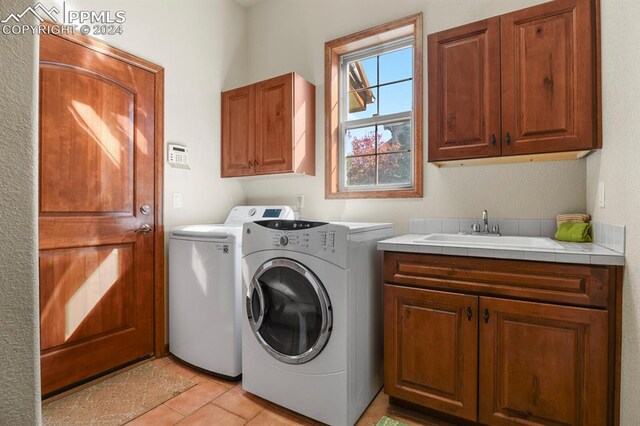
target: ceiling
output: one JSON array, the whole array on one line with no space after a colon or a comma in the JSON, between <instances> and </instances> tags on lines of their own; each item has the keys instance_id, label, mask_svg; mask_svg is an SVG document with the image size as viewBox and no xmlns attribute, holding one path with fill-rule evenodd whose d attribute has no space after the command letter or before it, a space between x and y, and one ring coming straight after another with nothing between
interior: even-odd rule
<instances>
[{"instance_id":1,"label":"ceiling","mask_svg":"<svg viewBox=\"0 0 640 426\"><path fill-rule=\"evenodd\" d=\"M260 2L264 0L235 0L236 2L245 7L250 7Z\"/></svg>"}]
</instances>

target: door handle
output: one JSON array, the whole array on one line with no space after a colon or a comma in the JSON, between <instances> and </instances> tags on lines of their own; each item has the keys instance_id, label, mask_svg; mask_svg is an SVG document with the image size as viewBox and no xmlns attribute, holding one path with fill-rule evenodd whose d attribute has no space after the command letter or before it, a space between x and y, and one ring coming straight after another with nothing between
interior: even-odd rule
<instances>
[{"instance_id":1,"label":"door handle","mask_svg":"<svg viewBox=\"0 0 640 426\"><path fill-rule=\"evenodd\" d=\"M150 225L148 224L143 224L141 227L134 231L134 232L138 233L138 232L142 233L146 233L144 234L151 232L152 229Z\"/></svg>"},{"instance_id":2,"label":"door handle","mask_svg":"<svg viewBox=\"0 0 640 426\"><path fill-rule=\"evenodd\" d=\"M251 327L253 331L257 331L261 326L264 319L265 311L266 310L264 293L259 282L254 279L250 285L247 293L246 300L246 304L247 314L249 321ZM257 294L259 305L260 310L257 318L254 317L253 310L253 296L254 292Z\"/></svg>"}]
</instances>

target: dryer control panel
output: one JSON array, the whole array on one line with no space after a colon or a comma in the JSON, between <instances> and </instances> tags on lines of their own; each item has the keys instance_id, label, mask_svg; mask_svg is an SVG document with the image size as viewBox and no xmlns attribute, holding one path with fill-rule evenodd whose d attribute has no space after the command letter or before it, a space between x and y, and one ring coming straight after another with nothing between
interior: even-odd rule
<instances>
[{"instance_id":1,"label":"dryer control panel","mask_svg":"<svg viewBox=\"0 0 640 426\"><path fill-rule=\"evenodd\" d=\"M324 222L277 220L264 220L245 225L243 236L243 254L247 254L252 252L272 249L305 253L320 257L338 265L346 267L347 246L349 231L348 227Z\"/></svg>"}]
</instances>

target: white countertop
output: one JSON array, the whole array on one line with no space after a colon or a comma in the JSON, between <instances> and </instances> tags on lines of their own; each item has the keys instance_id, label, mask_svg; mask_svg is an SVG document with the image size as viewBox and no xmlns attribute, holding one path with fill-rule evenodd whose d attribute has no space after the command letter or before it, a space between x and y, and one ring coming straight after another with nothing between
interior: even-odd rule
<instances>
[{"instance_id":1,"label":"white countertop","mask_svg":"<svg viewBox=\"0 0 640 426\"><path fill-rule=\"evenodd\" d=\"M378 242L378 250L385 251L475 257L524 260L549 262L583 264L606 265L624 265L624 255L620 253L594 243L572 243L553 240L562 248L513 248L501 246L492 246L488 244L481 247L463 247L458 244L454 245L439 242L419 243L413 241L426 235L424 234L407 234Z\"/></svg>"}]
</instances>

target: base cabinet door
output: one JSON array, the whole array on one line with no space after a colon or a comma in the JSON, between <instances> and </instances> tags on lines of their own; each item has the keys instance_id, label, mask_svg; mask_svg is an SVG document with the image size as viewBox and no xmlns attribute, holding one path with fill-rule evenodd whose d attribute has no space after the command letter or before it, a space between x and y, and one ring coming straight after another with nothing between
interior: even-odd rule
<instances>
[{"instance_id":1,"label":"base cabinet door","mask_svg":"<svg viewBox=\"0 0 640 426\"><path fill-rule=\"evenodd\" d=\"M479 422L488 425L607 425L607 387L608 320L607 311L492 298L480 297L479 305L482 317L480 324L479 413Z\"/></svg>"},{"instance_id":2,"label":"base cabinet door","mask_svg":"<svg viewBox=\"0 0 640 426\"><path fill-rule=\"evenodd\" d=\"M385 313L385 392L390 396L473 421L477 420L477 411L478 297L390 285L385 285L384 291Z\"/></svg>"}]
</instances>

